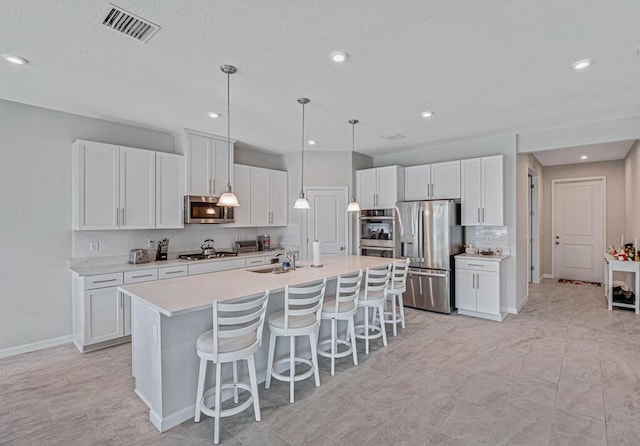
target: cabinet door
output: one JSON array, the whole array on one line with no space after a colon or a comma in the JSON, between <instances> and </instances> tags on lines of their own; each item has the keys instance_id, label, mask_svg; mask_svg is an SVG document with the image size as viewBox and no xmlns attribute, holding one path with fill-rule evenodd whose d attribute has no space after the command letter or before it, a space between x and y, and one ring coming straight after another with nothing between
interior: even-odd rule
<instances>
[{"instance_id":1,"label":"cabinet door","mask_svg":"<svg viewBox=\"0 0 640 446\"><path fill-rule=\"evenodd\" d=\"M481 159L469 159L461 161L461 203L462 213L461 217L462 225L472 226L481 224L480 215L482 205L481 194Z\"/></svg>"},{"instance_id":2,"label":"cabinet door","mask_svg":"<svg viewBox=\"0 0 640 446\"><path fill-rule=\"evenodd\" d=\"M123 317L123 335L126 336L131 335L131 297L122 293L121 298Z\"/></svg>"},{"instance_id":3,"label":"cabinet door","mask_svg":"<svg viewBox=\"0 0 640 446\"><path fill-rule=\"evenodd\" d=\"M459 309L471 311L476 311L476 290L474 286L475 282L475 272L472 270L460 269L456 269L455 274L456 275L455 284L456 307Z\"/></svg>"},{"instance_id":4,"label":"cabinet door","mask_svg":"<svg viewBox=\"0 0 640 446\"><path fill-rule=\"evenodd\" d=\"M187 195L212 195L211 187L212 185L212 167L214 162L212 152L212 139L199 135L187 134L186 149L187 176Z\"/></svg>"},{"instance_id":5,"label":"cabinet door","mask_svg":"<svg viewBox=\"0 0 640 446\"><path fill-rule=\"evenodd\" d=\"M398 199L398 170L396 166L385 167L377 168L377 191L378 195L376 203L376 207L385 209L394 208Z\"/></svg>"},{"instance_id":6,"label":"cabinet door","mask_svg":"<svg viewBox=\"0 0 640 446\"><path fill-rule=\"evenodd\" d=\"M433 164L431 166L431 199L459 199L461 195L460 192L460 160ZM405 177L406 175L406 168L405 170Z\"/></svg>"},{"instance_id":7,"label":"cabinet door","mask_svg":"<svg viewBox=\"0 0 640 446\"><path fill-rule=\"evenodd\" d=\"M500 226L504 225L503 210L503 156L494 156L482 158L482 193L483 201L482 205L483 211L483 215L482 224L492 226Z\"/></svg>"},{"instance_id":8,"label":"cabinet door","mask_svg":"<svg viewBox=\"0 0 640 446\"><path fill-rule=\"evenodd\" d=\"M121 210L120 227L127 229L146 229L155 227L155 152L146 150L127 148L120 148L120 206Z\"/></svg>"},{"instance_id":9,"label":"cabinet door","mask_svg":"<svg viewBox=\"0 0 640 446\"><path fill-rule=\"evenodd\" d=\"M226 141L211 140L212 154L212 160L213 164L211 168L212 174L212 182L211 186L212 194L217 197L221 196L226 190L226 186L229 181L229 152ZM231 144L231 152L233 152L233 144Z\"/></svg>"},{"instance_id":10,"label":"cabinet door","mask_svg":"<svg viewBox=\"0 0 640 446\"><path fill-rule=\"evenodd\" d=\"M265 227L269 225L269 195L269 171L265 169L261 169L253 168L251 172L251 226Z\"/></svg>"},{"instance_id":11,"label":"cabinet door","mask_svg":"<svg viewBox=\"0 0 640 446\"><path fill-rule=\"evenodd\" d=\"M74 165L78 167L74 169L74 200L79 200L73 206L77 210L74 223L74 229L118 229L119 217L119 148L113 145L83 141L79 143L74 154Z\"/></svg>"},{"instance_id":12,"label":"cabinet door","mask_svg":"<svg viewBox=\"0 0 640 446\"><path fill-rule=\"evenodd\" d=\"M234 225L245 227L251 226L251 211L252 207L251 192L251 169L249 166L239 165L234 165L234 180L233 189L238 199L240 206L234 208Z\"/></svg>"},{"instance_id":13,"label":"cabinet door","mask_svg":"<svg viewBox=\"0 0 640 446\"><path fill-rule=\"evenodd\" d=\"M377 192L377 186L376 169L367 169L365 170L360 170L356 172L357 189L356 194L358 203L362 209L371 209L375 207L375 200Z\"/></svg>"},{"instance_id":14,"label":"cabinet door","mask_svg":"<svg viewBox=\"0 0 640 446\"><path fill-rule=\"evenodd\" d=\"M184 227L183 220L183 211L184 199L182 190L183 180L183 157L175 154L156 153L156 228L180 228Z\"/></svg>"},{"instance_id":15,"label":"cabinet door","mask_svg":"<svg viewBox=\"0 0 640 446\"><path fill-rule=\"evenodd\" d=\"M271 217L270 222L271 226L287 226L287 212L288 208L287 203L288 197L287 176L287 172L274 170L270 172L270 185L269 189L270 195L270 207Z\"/></svg>"},{"instance_id":16,"label":"cabinet door","mask_svg":"<svg viewBox=\"0 0 640 446\"><path fill-rule=\"evenodd\" d=\"M431 165L420 165L418 166L413 166L405 168L405 200L409 201L414 200L425 200L429 199L429 192L431 180Z\"/></svg>"},{"instance_id":17,"label":"cabinet door","mask_svg":"<svg viewBox=\"0 0 640 446\"><path fill-rule=\"evenodd\" d=\"M116 287L110 287L85 291L85 345L101 342L117 338L123 336L123 313L121 305L121 299Z\"/></svg>"},{"instance_id":18,"label":"cabinet door","mask_svg":"<svg viewBox=\"0 0 640 446\"><path fill-rule=\"evenodd\" d=\"M498 315L500 314L500 284L499 273L482 271L476 272L477 278L477 311L483 313Z\"/></svg>"}]
</instances>

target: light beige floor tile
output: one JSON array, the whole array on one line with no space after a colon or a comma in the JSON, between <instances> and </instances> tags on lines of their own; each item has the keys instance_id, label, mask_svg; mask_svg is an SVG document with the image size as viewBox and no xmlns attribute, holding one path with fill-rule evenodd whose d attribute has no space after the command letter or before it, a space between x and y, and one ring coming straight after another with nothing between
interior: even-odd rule
<instances>
[{"instance_id":1,"label":"light beige floor tile","mask_svg":"<svg viewBox=\"0 0 640 446\"><path fill-rule=\"evenodd\" d=\"M571 413L584 415L604 421L604 410L603 389L601 384L575 380L568 378L562 378L559 383L556 404L557 408Z\"/></svg>"}]
</instances>

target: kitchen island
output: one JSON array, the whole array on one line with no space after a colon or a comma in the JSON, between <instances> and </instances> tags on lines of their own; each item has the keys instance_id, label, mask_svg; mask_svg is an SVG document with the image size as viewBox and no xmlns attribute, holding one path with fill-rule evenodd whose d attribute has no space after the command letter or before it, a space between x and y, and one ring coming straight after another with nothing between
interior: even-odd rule
<instances>
[{"instance_id":1,"label":"kitchen island","mask_svg":"<svg viewBox=\"0 0 640 446\"><path fill-rule=\"evenodd\" d=\"M132 373L135 379L135 392L150 409L150 420L158 430L165 431L193 417L199 364L195 344L199 335L213 327L211 304L214 300L227 301L241 298L271 290L271 295L267 311L268 315L284 307L284 286L298 286L328 279L328 290L335 289L335 279L342 274L354 273L362 269L380 267L391 263L394 259L362 256L323 256L324 267L314 268L302 263L295 271L279 274L255 272L267 267L239 270L233 270L165 280L120 286L118 290L132 299ZM265 324L262 347L255 356L258 379L263 382L266 375L267 353L269 334L268 325ZM275 358L288 354L287 347L278 345ZM240 380L246 378L245 363L239 362ZM305 344L301 344L296 355L304 355ZM223 373L223 380L229 380L230 368ZM206 384L207 389L213 385L210 375Z\"/></svg>"}]
</instances>

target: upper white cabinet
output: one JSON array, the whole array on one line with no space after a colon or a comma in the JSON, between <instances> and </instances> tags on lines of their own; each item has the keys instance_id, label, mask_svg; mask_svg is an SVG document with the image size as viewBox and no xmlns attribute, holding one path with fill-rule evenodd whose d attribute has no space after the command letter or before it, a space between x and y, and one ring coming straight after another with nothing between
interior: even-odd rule
<instances>
[{"instance_id":1,"label":"upper white cabinet","mask_svg":"<svg viewBox=\"0 0 640 446\"><path fill-rule=\"evenodd\" d=\"M143 229L155 227L155 152L116 146L107 144L77 140L72 147L72 182L73 198L72 203L73 229Z\"/></svg>"},{"instance_id":2,"label":"upper white cabinet","mask_svg":"<svg viewBox=\"0 0 640 446\"><path fill-rule=\"evenodd\" d=\"M234 192L238 198L240 206L234 209L234 226L250 226L254 227L287 226L287 202L288 198L287 177L288 172L240 165L234 165Z\"/></svg>"},{"instance_id":3,"label":"upper white cabinet","mask_svg":"<svg viewBox=\"0 0 640 446\"><path fill-rule=\"evenodd\" d=\"M81 140L77 140L72 147L72 225L74 230L130 229L173 228L182 227L182 157L178 155L159 153L157 159L156 152L152 151Z\"/></svg>"},{"instance_id":4,"label":"upper white cabinet","mask_svg":"<svg viewBox=\"0 0 640 446\"><path fill-rule=\"evenodd\" d=\"M183 219L184 215L183 208L184 204L183 183L183 156L174 154L164 153L157 152L156 155L156 205L155 209L156 215L156 228L180 228L184 227Z\"/></svg>"},{"instance_id":5,"label":"upper white cabinet","mask_svg":"<svg viewBox=\"0 0 640 446\"><path fill-rule=\"evenodd\" d=\"M407 167L405 169L404 200L410 200L451 199L457 199L461 197L460 188L460 160L447 162Z\"/></svg>"},{"instance_id":6,"label":"upper white cabinet","mask_svg":"<svg viewBox=\"0 0 640 446\"><path fill-rule=\"evenodd\" d=\"M187 195L219 196L223 194L229 179L228 175L229 163L229 152L231 152L231 163L233 163L234 140L231 141L231 150L229 151L226 138L221 137L201 132L185 129L185 133L175 136L176 147L185 155L185 190Z\"/></svg>"},{"instance_id":7,"label":"upper white cabinet","mask_svg":"<svg viewBox=\"0 0 640 446\"><path fill-rule=\"evenodd\" d=\"M462 225L473 226L504 226L503 155L461 160L461 183Z\"/></svg>"},{"instance_id":8,"label":"upper white cabinet","mask_svg":"<svg viewBox=\"0 0 640 446\"><path fill-rule=\"evenodd\" d=\"M394 208L397 201L404 201L404 168L399 166L388 166L370 169L358 170L356 174L357 191L356 195L358 203L362 209L375 209Z\"/></svg>"}]
</instances>

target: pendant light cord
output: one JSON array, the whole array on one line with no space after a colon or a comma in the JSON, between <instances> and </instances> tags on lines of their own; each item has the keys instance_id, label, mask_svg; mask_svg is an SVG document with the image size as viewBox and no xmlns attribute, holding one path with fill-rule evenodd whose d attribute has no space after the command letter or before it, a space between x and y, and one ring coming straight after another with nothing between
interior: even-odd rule
<instances>
[{"instance_id":1,"label":"pendant light cord","mask_svg":"<svg viewBox=\"0 0 640 446\"><path fill-rule=\"evenodd\" d=\"M228 186L230 186L230 181L231 161L232 157L231 156L230 133L230 73L228 71L227 76L227 143L228 165Z\"/></svg>"},{"instance_id":2,"label":"pendant light cord","mask_svg":"<svg viewBox=\"0 0 640 446\"><path fill-rule=\"evenodd\" d=\"M302 107L302 138L301 143L302 149L301 176L301 193L303 193L304 177L304 142L305 120L305 105L303 102Z\"/></svg>"}]
</instances>

